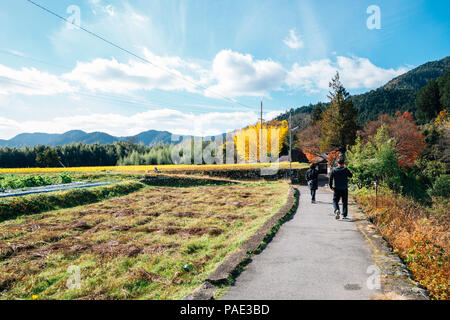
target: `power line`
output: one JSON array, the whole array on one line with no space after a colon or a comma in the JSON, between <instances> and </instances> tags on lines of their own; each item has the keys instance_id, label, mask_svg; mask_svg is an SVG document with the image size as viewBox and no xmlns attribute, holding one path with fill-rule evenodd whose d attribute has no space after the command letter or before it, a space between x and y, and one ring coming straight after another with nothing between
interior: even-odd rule
<instances>
[{"instance_id":1,"label":"power line","mask_svg":"<svg viewBox=\"0 0 450 320\"><path fill-rule=\"evenodd\" d=\"M174 103L169 102L165 100L157 99L152 98L152 102L141 100L135 98L121 97L116 95L106 94L96 94L86 91L78 91L66 92L72 96L88 98L97 100L131 105L138 107L147 109L170 108L177 108ZM0 75L0 83L5 83L14 85L33 90L41 90L45 86L43 83L35 82L31 82L15 79ZM195 107L206 109L210 109L210 106L204 106L198 105ZM198 113L203 114L207 114L212 111L195 111ZM222 109L224 108L218 107L216 109Z\"/></svg>"},{"instance_id":2,"label":"power line","mask_svg":"<svg viewBox=\"0 0 450 320\"><path fill-rule=\"evenodd\" d=\"M0 53L9 55L18 58L32 61L58 68L62 70L72 70L72 67L70 67L52 63L44 60L39 59L22 54L15 53L8 50L0 49ZM154 102L166 104L167 106L174 105L174 103L152 97L150 102L142 100L136 99L136 97L131 96L132 101L118 101L130 104L135 104L132 102L137 101L142 105L150 104L150 105ZM201 100L192 95L188 95L183 92L177 91L176 94L184 97L191 100L200 102ZM223 107L217 106L213 107L204 105L194 104L192 106L203 109L212 108L222 110L226 108L224 105ZM2 77L4 82L20 81L8 77L4 77L0 76L0 82ZM21 86L28 87L34 89L39 89L36 86L32 87L33 83L29 82ZM89 97L100 98L104 96L108 97L108 95L104 95L102 96L98 94L94 96L94 95L85 94L84 95ZM108 94L115 99L120 99L125 98L116 95ZM165 91L161 89L161 93L165 93ZM164 108L164 105L159 106ZM131 99L128 96L127 99ZM249 110L246 107L245 110ZM113 100L109 99L112 101L117 102ZM83 95L80 93L77 94Z\"/></svg>"},{"instance_id":3,"label":"power line","mask_svg":"<svg viewBox=\"0 0 450 320\"><path fill-rule=\"evenodd\" d=\"M133 96L129 97L113 95L109 93L108 95L103 95L87 93L80 93L78 90L77 95L90 97L93 98L105 100L110 100L114 102L132 104L136 105L136 101L143 106L152 105L156 106L153 102L165 104L166 106L160 105L157 107L171 107L175 108L175 104L158 98L151 97L151 102L148 101L140 100ZM73 68L71 67L55 64L50 62L25 55L12 52L4 49L0 49L0 53L10 55L18 58L32 61L51 66L56 67L63 70L70 70ZM188 99L199 102L203 100L194 96L188 95L182 92L177 91L176 93ZM34 85L37 83L26 82L22 81L22 84L19 85L33 89L38 89L40 88ZM0 81L12 83L13 81L17 84L20 80L13 79L8 77L0 76ZM212 108L211 106L200 105L198 104L192 106L203 109ZM227 107L216 106L215 109L223 110ZM119 99L125 99L125 98L129 100L116 100ZM240 110L249 110L247 108ZM163 93L165 91L160 91ZM75 93L70 93L73 95ZM112 97L113 99L109 98Z\"/></svg>"},{"instance_id":4,"label":"power line","mask_svg":"<svg viewBox=\"0 0 450 320\"><path fill-rule=\"evenodd\" d=\"M71 24L94 37L99 39L116 48L142 61L150 64L157 68L162 70L176 77L197 87L201 88L206 91L214 94L219 97L232 103L238 104L244 107L252 109L252 107L248 106L214 91L197 83L177 74L170 70L160 66L154 63L149 60L138 55L118 45L95 33L85 28L70 21L53 11L31 0L25 0L37 7L62 20L70 24Z\"/></svg>"}]
</instances>

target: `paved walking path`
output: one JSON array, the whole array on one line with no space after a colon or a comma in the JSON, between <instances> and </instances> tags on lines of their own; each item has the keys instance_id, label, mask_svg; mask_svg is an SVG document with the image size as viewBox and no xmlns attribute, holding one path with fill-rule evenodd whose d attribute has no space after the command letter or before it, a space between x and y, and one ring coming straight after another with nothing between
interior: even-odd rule
<instances>
[{"instance_id":1,"label":"paved walking path","mask_svg":"<svg viewBox=\"0 0 450 320\"><path fill-rule=\"evenodd\" d=\"M300 187L300 204L297 212L293 219L283 225L273 240L261 254L254 256L252 261L244 272L237 278L236 283L223 298L231 300L240 299L246 300L255 299L281 300L340 299L368 299L380 293L375 290L369 290L366 283L369 276L366 269L373 264L371 257L372 252L365 239L349 216L350 221L337 221L332 214L332 195L328 190L320 188L317 193L317 204L311 204L310 190L306 187Z\"/></svg>"}]
</instances>

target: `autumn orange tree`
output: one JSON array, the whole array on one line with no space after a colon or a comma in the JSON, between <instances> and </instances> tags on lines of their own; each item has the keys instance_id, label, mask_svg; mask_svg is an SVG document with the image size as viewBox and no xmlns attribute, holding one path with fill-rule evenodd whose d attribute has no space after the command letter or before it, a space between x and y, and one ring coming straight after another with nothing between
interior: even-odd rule
<instances>
[{"instance_id":1,"label":"autumn orange tree","mask_svg":"<svg viewBox=\"0 0 450 320\"><path fill-rule=\"evenodd\" d=\"M389 138L395 138L395 145L399 160L399 165L402 167L412 167L425 148L424 136L420 133L415 121L411 112L397 112L395 117L384 114L380 115L378 120L367 123L363 131L358 134L364 139L362 140L367 141L369 137L375 135L377 131L382 125L386 125Z\"/></svg>"},{"instance_id":2,"label":"autumn orange tree","mask_svg":"<svg viewBox=\"0 0 450 320\"><path fill-rule=\"evenodd\" d=\"M289 130L287 121L280 121L272 120L271 122L263 123L261 131L261 123L239 130L234 136L234 141L237 153L241 160L248 162L266 162L269 158L273 159L278 157L284 143L287 139Z\"/></svg>"}]
</instances>

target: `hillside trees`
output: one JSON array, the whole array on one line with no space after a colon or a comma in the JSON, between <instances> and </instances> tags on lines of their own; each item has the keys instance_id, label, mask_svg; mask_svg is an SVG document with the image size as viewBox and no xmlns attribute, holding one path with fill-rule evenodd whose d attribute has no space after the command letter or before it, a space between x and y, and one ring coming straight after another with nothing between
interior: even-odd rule
<instances>
[{"instance_id":1,"label":"hillside trees","mask_svg":"<svg viewBox=\"0 0 450 320\"><path fill-rule=\"evenodd\" d=\"M436 117L441 110L440 98L438 85L436 81L432 80L424 87L420 90L418 94L415 102L416 112L416 117L421 124L427 123L432 119Z\"/></svg>"},{"instance_id":2,"label":"hillside trees","mask_svg":"<svg viewBox=\"0 0 450 320\"><path fill-rule=\"evenodd\" d=\"M444 75L436 80L432 80L418 92L415 102L416 112L415 116L420 124L425 124L436 118L443 109L450 113L450 71L447 71Z\"/></svg>"},{"instance_id":3,"label":"hillside trees","mask_svg":"<svg viewBox=\"0 0 450 320\"><path fill-rule=\"evenodd\" d=\"M311 120L312 124L315 124L323 119L323 113L327 110L327 106L324 104L318 103L313 109L311 116Z\"/></svg>"},{"instance_id":4,"label":"hillside trees","mask_svg":"<svg viewBox=\"0 0 450 320\"><path fill-rule=\"evenodd\" d=\"M322 126L320 121L310 126L306 129L297 134L296 139L297 137L294 147L299 149L305 154L307 158L310 162L314 161L320 154L320 144L322 132Z\"/></svg>"}]
</instances>

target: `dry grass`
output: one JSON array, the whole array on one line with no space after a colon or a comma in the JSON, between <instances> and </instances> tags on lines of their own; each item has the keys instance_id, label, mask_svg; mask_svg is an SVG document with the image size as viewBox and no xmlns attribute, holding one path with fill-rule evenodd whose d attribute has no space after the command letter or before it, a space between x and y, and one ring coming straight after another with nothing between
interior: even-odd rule
<instances>
[{"instance_id":1,"label":"dry grass","mask_svg":"<svg viewBox=\"0 0 450 320\"><path fill-rule=\"evenodd\" d=\"M433 215L427 214L428 209L410 199L398 195L387 194L379 196L377 207L374 195L358 195L357 199L365 212L374 222L383 236L392 246L406 263L414 278L429 291L432 297L436 299L449 299L450 293L450 265L449 261L450 245L450 220L448 202L444 213L440 215Z\"/></svg>"},{"instance_id":2,"label":"dry grass","mask_svg":"<svg viewBox=\"0 0 450 320\"><path fill-rule=\"evenodd\" d=\"M180 299L202 283L206 277L230 253L234 251L270 217L282 207L288 196L288 184L283 182L257 182L218 186L203 186L182 188L160 187L149 187L130 195L90 205L29 216L7 221L0 224L0 299L31 299L34 294L40 299ZM67 270L69 266L78 266L81 271L82 289L68 289L66 285L69 274Z\"/></svg>"}]
</instances>

